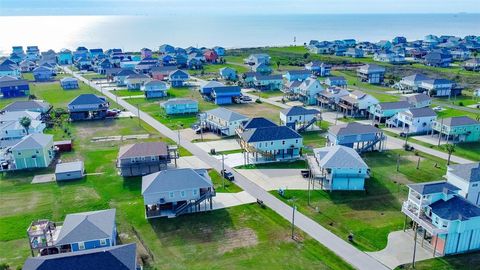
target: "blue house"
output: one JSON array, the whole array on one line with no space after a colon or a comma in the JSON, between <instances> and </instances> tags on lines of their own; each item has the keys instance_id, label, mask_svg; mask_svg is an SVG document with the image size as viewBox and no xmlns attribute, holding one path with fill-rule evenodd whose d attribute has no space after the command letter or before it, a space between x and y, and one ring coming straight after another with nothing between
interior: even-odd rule
<instances>
[{"instance_id":1,"label":"blue house","mask_svg":"<svg viewBox=\"0 0 480 270\"><path fill-rule=\"evenodd\" d=\"M283 77L288 81L303 81L308 78L312 75L312 72L308 70L289 70L291 71L287 71L285 75Z\"/></svg>"},{"instance_id":2,"label":"blue house","mask_svg":"<svg viewBox=\"0 0 480 270\"><path fill-rule=\"evenodd\" d=\"M104 50L100 48L96 48L94 49L90 49L89 51L89 55L91 59L96 59L100 58L104 55L103 51Z\"/></svg>"},{"instance_id":3,"label":"blue house","mask_svg":"<svg viewBox=\"0 0 480 270\"><path fill-rule=\"evenodd\" d=\"M480 208L473 203L464 198L459 192L460 188L452 184L448 180L414 184L408 185L409 189L409 193L407 199L403 204L402 211L406 216L405 224L411 218L414 228L419 228L424 231L420 237L429 240L424 242L433 250L436 255L446 255L477 251L480 247Z\"/></svg>"},{"instance_id":4,"label":"blue house","mask_svg":"<svg viewBox=\"0 0 480 270\"><path fill-rule=\"evenodd\" d=\"M70 77L66 77L60 80L61 87L65 90L76 89L80 88L79 87L78 81L76 78Z\"/></svg>"},{"instance_id":5,"label":"blue house","mask_svg":"<svg viewBox=\"0 0 480 270\"><path fill-rule=\"evenodd\" d=\"M221 77L226 80L230 80L232 81L237 79L237 73L235 69L228 67L223 67L225 68L221 68L219 71Z\"/></svg>"},{"instance_id":6,"label":"blue house","mask_svg":"<svg viewBox=\"0 0 480 270\"><path fill-rule=\"evenodd\" d=\"M355 149L359 152L372 151L378 149L380 152L383 148L383 142L385 138L381 130L371 125L367 125L354 122L350 123L339 125L329 127L327 135L327 146L340 145L350 147Z\"/></svg>"},{"instance_id":7,"label":"blue house","mask_svg":"<svg viewBox=\"0 0 480 270\"><path fill-rule=\"evenodd\" d=\"M77 252L99 248L111 247L116 245L117 231L115 221L115 209L104 210L72 214L68 214L65 218L62 226L56 226L57 222L46 220L40 220L32 222L27 231L32 251L39 251L44 248L57 249L57 253ZM56 234L56 239L51 236Z\"/></svg>"},{"instance_id":8,"label":"blue house","mask_svg":"<svg viewBox=\"0 0 480 270\"><path fill-rule=\"evenodd\" d=\"M67 49L62 49L57 56L57 63L60 65L69 65L73 64L73 55L71 51Z\"/></svg>"},{"instance_id":9,"label":"blue house","mask_svg":"<svg viewBox=\"0 0 480 270\"><path fill-rule=\"evenodd\" d=\"M364 51L362 49L358 48L348 48L346 52L345 51L345 56L351 57L354 58L363 58L364 56Z\"/></svg>"},{"instance_id":10,"label":"blue house","mask_svg":"<svg viewBox=\"0 0 480 270\"><path fill-rule=\"evenodd\" d=\"M365 180L368 176L368 166L354 149L345 146L335 145L337 146L332 146L314 149L314 157L308 156L307 159L310 172L314 179L319 181L321 189L332 191L335 190L365 190Z\"/></svg>"},{"instance_id":11,"label":"blue house","mask_svg":"<svg viewBox=\"0 0 480 270\"><path fill-rule=\"evenodd\" d=\"M255 88L261 90L261 91L280 90L282 89L283 83L282 75L264 75L257 73L256 73L253 79L253 84Z\"/></svg>"},{"instance_id":12,"label":"blue house","mask_svg":"<svg viewBox=\"0 0 480 270\"><path fill-rule=\"evenodd\" d=\"M181 87L185 86L185 82L189 79L189 74L185 71L178 69L169 74L169 80L172 87Z\"/></svg>"},{"instance_id":13,"label":"blue house","mask_svg":"<svg viewBox=\"0 0 480 270\"><path fill-rule=\"evenodd\" d=\"M197 113L199 109L198 105L198 101L190 99L182 98L177 98L173 99L169 99L168 101L163 102L159 105L164 109L167 115L180 114L186 114Z\"/></svg>"},{"instance_id":14,"label":"blue house","mask_svg":"<svg viewBox=\"0 0 480 270\"><path fill-rule=\"evenodd\" d=\"M434 52L427 53L425 56L425 64L429 66L438 67L449 67L452 61L452 56L448 54L440 52L441 51L432 51Z\"/></svg>"},{"instance_id":15,"label":"blue house","mask_svg":"<svg viewBox=\"0 0 480 270\"><path fill-rule=\"evenodd\" d=\"M45 66L41 66L36 68L33 70L33 75L35 79L35 81L47 81L52 80L52 78L54 71L50 68Z\"/></svg>"},{"instance_id":16,"label":"blue house","mask_svg":"<svg viewBox=\"0 0 480 270\"><path fill-rule=\"evenodd\" d=\"M106 70L111 68L114 66L108 58L106 58L97 62L95 66L95 71L100 74L105 75L106 75Z\"/></svg>"},{"instance_id":17,"label":"blue house","mask_svg":"<svg viewBox=\"0 0 480 270\"><path fill-rule=\"evenodd\" d=\"M337 87L346 88L347 86L347 80L342 76L337 76L335 77L329 77L325 79L324 83L329 86L333 87Z\"/></svg>"},{"instance_id":18,"label":"blue house","mask_svg":"<svg viewBox=\"0 0 480 270\"><path fill-rule=\"evenodd\" d=\"M89 270L109 270L113 269L118 270L138 270L137 266L136 249L136 243L131 243L129 244L107 247L105 248L80 251L72 253L64 253L35 257L31 257L27 259L23 266L22 270L58 270L62 269Z\"/></svg>"},{"instance_id":19,"label":"blue house","mask_svg":"<svg viewBox=\"0 0 480 270\"><path fill-rule=\"evenodd\" d=\"M407 43L407 39L405 37L401 36L398 36L396 37L392 40L392 43L395 45L401 44L405 44Z\"/></svg>"},{"instance_id":20,"label":"blue house","mask_svg":"<svg viewBox=\"0 0 480 270\"><path fill-rule=\"evenodd\" d=\"M329 76L330 74L331 69L331 65L319 62L320 61L315 61L305 64L305 69L311 71L314 75L322 77Z\"/></svg>"},{"instance_id":21,"label":"blue house","mask_svg":"<svg viewBox=\"0 0 480 270\"><path fill-rule=\"evenodd\" d=\"M38 46L27 46L26 52L26 56L28 60L32 61L36 61L39 60L40 52Z\"/></svg>"},{"instance_id":22,"label":"blue house","mask_svg":"<svg viewBox=\"0 0 480 270\"><path fill-rule=\"evenodd\" d=\"M167 96L168 85L165 82L157 80L153 80L144 84L141 88L141 90L145 93L145 97L148 98L159 98Z\"/></svg>"},{"instance_id":23,"label":"blue house","mask_svg":"<svg viewBox=\"0 0 480 270\"><path fill-rule=\"evenodd\" d=\"M189 69L195 70L202 69L203 67L203 63L202 61L198 59L193 57L189 57L186 64Z\"/></svg>"},{"instance_id":24,"label":"blue house","mask_svg":"<svg viewBox=\"0 0 480 270\"><path fill-rule=\"evenodd\" d=\"M303 146L303 140L302 136L292 129L286 126L267 126L269 127L250 128L238 132L240 146L247 152L247 159L249 159L251 153L257 161L259 157L265 160L276 160L274 161L296 159L300 157L301 150Z\"/></svg>"},{"instance_id":25,"label":"blue house","mask_svg":"<svg viewBox=\"0 0 480 270\"><path fill-rule=\"evenodd\" d=\"M168 54L175 53L175 48L173 46L166 44L164 44L159 47L159 53L164 54Z\"/></svg>"},{"instance_id":26,"label":"blue house","mask_svg":"<svg viewBox=\"0 0 480 270\"><path fill-rule=\"evenodd\" d=\"M29 95L29 85L27 81L22 79L19 79L15 77L5 76L1 77L0 78L0 90L2 94L3 98L7 98L25 96Z\"/></svg>"},{"instance_id":27,"label":"blue house","mask_svg":"<svg viewBox=\"0 0 480 270\"><path fill-rule=\"evenodd\" d=\"M1 64L0 65L0 77L6 76L17 77L17 78L20 77L21 72L20 71L17 67L12 65L4 64L7 60Z\"/></svg>"},{"instance_id":28,"label":"blue house","mask_svg":"<svg viewBox=\"0 0 480 270\"><path fill-rule=\"evenodd\" d=\"M67 107L72 121L83 120L87 120L104 119L107 115L107 111L109 107L109 103L105 97L92 94L83 94L78 96L69 103Z\"/></svg>"},{"instance_id":29,"label":"blue house","mask_svg":"<svg viewBox=\"0 0 480 270\"><path fill-rule=\"evenodd\" d=\"M119 86L125 86L126 84L126 78L131 75L134 75L139 74L134 71L135 70L127 69L120 69L122 70L118 71L114 77L114 80L118 87Z\"/></svg>"},{"instance_id":30,"label":"blue house","mask_svg":"<svg viewBox=\"0 0 480 270\"><path fill-rule=\"evenodd\" d=\"M294 106L280 111L280 120L281 124L289 127L299 132L303 132L319 120L320 120L320 112L315 109L308 109L304 107L300 106Z\"/></svg>"},{"instance_id":31,"label":"blue house","mask_svg":"<svg viewBox=\"0 0 480 270\"><path fill-rule=\"evenodd\" d=\"M217 55L221 57L221 56L225 56L226 52L225 48L218 46L214 47L213 49Z\"/></svg>"},{"instance_id":32,"label":"blue house","mask_svg":"<svg viewBox=\"0 0 480 270\"><path fill-rule=\"evenodd\" d=\"M272 72L272 68L266 64L264 63L257 63L259 64L255 64L252 68L253 71L258 73L265 74L270 74Z\"/></svg>"},{"instance_id":33,"label":"blue house","mask_svg":"<svg viewBox=\"0 0 480 270\"><path fill-rule=\"evenodd\" d=\"M360 77L360 78L362 82L367 82L371 84L379 84L383 83L385 74L385 68L381 66L373 64L367 64L362 66L357 69L357 76Z\"/></svg>"},{"instance_id":34,"label":"blue house","mask_svg":"<svg viewBox=\"0 0 480 270\"><path fill-rule=\"evenodd\" d=\"M238 86L220 86L218 87L213 87L212 89L211 96L214 100L215 104L219 105L232 104L234 99L240 97L241 95L241 88Z\"/></svg>"},{"instance_id":35,"label":"blue house","mask_svg":"<svg viewBox=\"0 0 480 270\"><path fill-rule=\"evenodd\" d=\"M226 86L222 83L217 81L212 81L214 80L210 81L209 81L200 88L200 93L203 95L210 95L214 87L219 87Z\"/></svg>"}]
</instances>

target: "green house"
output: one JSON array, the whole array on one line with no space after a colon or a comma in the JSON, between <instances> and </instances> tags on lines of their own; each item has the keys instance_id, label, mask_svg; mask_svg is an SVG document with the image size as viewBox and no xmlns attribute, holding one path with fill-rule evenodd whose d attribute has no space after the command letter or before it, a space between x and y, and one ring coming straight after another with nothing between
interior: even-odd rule
<instances>
[{"instance_id":1,"label":"green house","mask_svg":"<svg viewBox=\"0 0 480 270\"><path fill-rule=\"evenodd\" d=\"M37 133L35 134L31 134L25 137L11 148L12 154L15 164L15 169L22 170L20 169L43 168L48 167L52 161L54 157L54 152L53 135Z\"/></svg>"},{"instance_id":2,"label":"green house","mask_svg":"<svg viewBox=\"0 0 480 270\"><path fill-rule=\"evenodd\" d=\"M470 118L466 116L458 116L460 117L455 117L440 119L434 122L432 128L434 132L436 132L444 139L448 142L451 141L455 143L458 142L473 142L480 141L480 122Z\"/></svg>"}]
</instances>

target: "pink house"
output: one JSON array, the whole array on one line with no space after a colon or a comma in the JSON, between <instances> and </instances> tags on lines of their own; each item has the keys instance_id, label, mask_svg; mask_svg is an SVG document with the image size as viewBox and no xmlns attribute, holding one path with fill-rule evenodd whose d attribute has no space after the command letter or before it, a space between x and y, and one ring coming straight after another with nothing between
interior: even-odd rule
<instances>
[{"instance_id":1,"label":"pink house","mask_svg":"<svg viewBox=\"0 0 480 270\"><path fill-rule=\"evenodd\" d=\"M171 72L176 70L178 68L175 66L160 66L158 67L152 67L150 71L150 74L154 81L155 80L159 80L164 81L162 80L167 80L169 75Z\"/></svg>"},{"instance_id":2,"label":"pink house","mask_svg":"<svg viewBox=\"0 0 480 270\"><path fill-rule=\"evenodd\" d=\"M141 54L141 59L143 59L147 58L152 57L152 50L151 50L147 48L142 48L140 52Z\"/></svg>"},{"instance_id":3,"label":"pink house","mask_svg":"<svg viewBox=\"0 0 480 270\"><path fill-rule=\"evenodd\" d=\"M217 61L218 57L217 53L213 50L208 50L204 52L204 56L206 61L208 62L212 62L212 63Z\"/></svg>"}]
</instances>

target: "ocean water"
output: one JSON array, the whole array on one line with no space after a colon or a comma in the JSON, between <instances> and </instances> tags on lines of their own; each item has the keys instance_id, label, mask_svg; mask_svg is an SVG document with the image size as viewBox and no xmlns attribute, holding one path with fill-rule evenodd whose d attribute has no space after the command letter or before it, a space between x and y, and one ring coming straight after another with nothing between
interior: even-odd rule
<instances>
[{"instance_id":1,"label":"ocean water","mask_svg":"<svg viewBox=\"0 0 480 270\"><path fill-rule=\"evenodd\" d=\"M405 36L409 39L419 39L428 34L465 36L466 35L480 35L480 14L361 14L330 15L318 14L278 14L274 15L254 14L246 15L200 14L150 15L68 16L0 16L0 54L10 53L12 45L38 45L41 50L69 48L73 49L81 45L86 47L119 48L126 50L138 50L144 47L155 48L164 43L182 47L193 46L223 46L228 48L237 47L268 46L302 44L312 39L327 40L354 38L360 41L376 41L393 38L398 35Z\"/></svg>"}]
</instances>

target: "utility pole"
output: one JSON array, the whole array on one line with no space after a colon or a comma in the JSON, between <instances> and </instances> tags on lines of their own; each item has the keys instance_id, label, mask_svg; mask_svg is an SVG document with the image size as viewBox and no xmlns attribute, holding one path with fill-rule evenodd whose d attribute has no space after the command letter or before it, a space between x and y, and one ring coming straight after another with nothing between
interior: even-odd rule
<instances>
[{"instance_id":1,"label":"utility pole","mask_svg":"<svg viewBox=\"0 0 480 270\"><path fill-rule=\"evenodd\" d=\"M139 108L139 104L136 105L137 109L138 123L140 127L141 125L141 120Z\"/></svg>"},{"instance_id":2,"label":"utility pole","mask_svg":"<svg viewBox=\"0 0 480 270\"><path fill-rule=\"evenodd\" d=\"M295 215L296 207L297 206L293 205L292 210L293 210L292 215L292 226L291 230L293 231L291 233L291 237L294 241L294 233Z\"/></svg>"},{"instance_id":3,"label":"utility pole","mask_svg":"<svg viewBox=\"0 0 480 270\"><path fill-rule=\"evenodd\" d=\"M222 152L221 156L222 154L222 174L221 172L222 178L222 182L223 188L225 191L225 174L224 176L225 169L224 164L225 166L224 161L224 155Z\"/></svg>"},{"instance_id":4,"label":"utility pole","mask_svg":"<svg viewBox=\"0 0 480 270\"><path fill-rule=\"evenodd\" d=\"M415 226L414 235L415 233L414 238L414 245L413 252L412 267L415 269L416 250L417 240L417 234L418 228L418 224L414 224Z\"/></svg>"},{"instance_id":5,"label":"utility pole","mask_svg":"<svg viewBox=\"0 0 480 270\"><path fill-rule=\"evenodd\" d=\"M396 171L399 172L400 160L400 154L398 154L397 158Z\"/></svg>"},{"instance_id":6,"label":"utility pole","mask_svg":"<svg viewBox=\"0 0 480 270\"><path fill-rule=\"evenodd\" d=\"M442 118L441 121L441 126L439 131L439 135L438 146L440 146L441 140L441 136L443 128L443 124L444 118Z\"/></svg>"}]
</instances>

